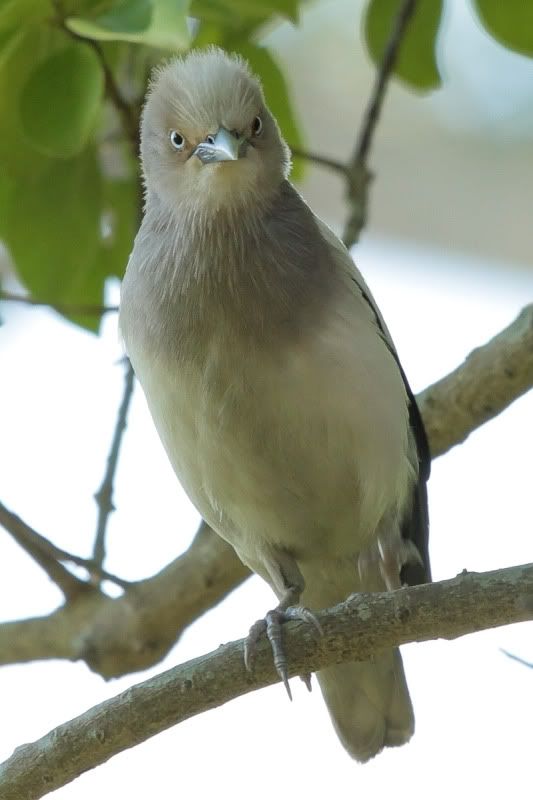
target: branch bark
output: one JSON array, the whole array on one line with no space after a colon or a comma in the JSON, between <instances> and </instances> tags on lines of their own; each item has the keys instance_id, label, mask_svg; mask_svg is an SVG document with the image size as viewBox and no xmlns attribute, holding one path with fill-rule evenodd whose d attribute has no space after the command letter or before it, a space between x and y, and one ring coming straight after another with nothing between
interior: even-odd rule
<instances>
[{"instance_id":1,"label":"branch bark","mask_svg":"<svg viewBox=\"0 0 533 800\"><path fill-rule=\"evenodd\" d=\"M464 442L471 432L495 417L533 386L533 304L524 308L514 322L484 345L471 352L460 366L448 375L426 389L416 398L422 415L433 458L443 454L453 447Z\"/></svg>"},{"instance_id":2,"label":"branch bark","mask_svg":"<svg viewBox=\"0 0 533 800\"><path fill-rule=\"evenodd\" d=\"M36 742L20 746L0 768L0 794L4 800L37 800L119 753L192 716L217 707L239 696L279 681L273 665L269 645L264 641L259 645L254 673L248 675L243 664L243 640L231 643L134 686L53 730ZM388 648L414 641L422 642L438 638L453 639L468 633L533 619L533 564L485 573L463 573L452 580L401 589L395 592L357 594L339 606L318 615L325 634L317 639L315 632L303 623L291 623L284 628L291 676L313 672L330 664L358 660L366 660Z\"/></svg>"},{"instance_id":3,"label":"branch bark","mask_svg":"<svg viewBox=\"0 0 533 800\"><path fill-rule=\"evenodd\" d=\"M203 523L188 550L153 577L127 585L122 596L113 599L91 586L86 587L91 590L78 595L75 602L67 603L46 617L4 623L0 625L0 665L56 658L85 661L91 669L106 678L115 677L152 666L162 659L189 625L203 613L218 603L232 590L248 577L249 573L236 556L232 548Z\"/></svg>"}]
</instances>

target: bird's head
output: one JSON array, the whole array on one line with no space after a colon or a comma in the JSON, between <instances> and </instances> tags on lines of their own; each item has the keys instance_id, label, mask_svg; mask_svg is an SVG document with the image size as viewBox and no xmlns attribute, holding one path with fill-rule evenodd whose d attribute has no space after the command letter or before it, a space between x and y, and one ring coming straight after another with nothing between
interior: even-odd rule
<instances>
[{"instance_id":1,"label":"bird's head","mask_svg":"<svg viewBox=\"0 0 533 800\"><path fill-rule=\"evenodd\" d=\"M148 200L152 194L162 203L178 211L183 204L203 211L227 209L237 211L254 203L266 204L287 175L289 168L289 154L276 122L266 106L260 83L250 72L244 60L216 48L193 52L184 57L175 59L156 71L152 80L143 113L141 129L141 153Z\"/></svg>"}]
</instances>

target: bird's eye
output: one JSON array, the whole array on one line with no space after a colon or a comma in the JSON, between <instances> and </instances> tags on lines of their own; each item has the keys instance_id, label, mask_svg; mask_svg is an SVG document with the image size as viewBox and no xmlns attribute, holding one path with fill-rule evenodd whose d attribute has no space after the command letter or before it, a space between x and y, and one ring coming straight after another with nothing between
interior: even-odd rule
<instances>
[{"instance_id":1,"label":"bird's eye","mask_svg":"<svg viewBox=\"0 0 533 800\"><path fill-rule=\"evenodd\" d=\"M252 132L254 136L258 136L262 133L263 127L263 123L261 117L257 116L256 116L253 121L252 126Z\"/></svg>"},{"instance_id":2,"label":"bird's eye","mask_svg":"<svg viewBox=\"0 0 533 800\"><path fill-rule=\"evenodd\" d=\"M183 149L185 142L184 137L177 131L174 130L170 132L170 140L172 145L175 149L179 151Z\"/></svg>"}]
</instances>

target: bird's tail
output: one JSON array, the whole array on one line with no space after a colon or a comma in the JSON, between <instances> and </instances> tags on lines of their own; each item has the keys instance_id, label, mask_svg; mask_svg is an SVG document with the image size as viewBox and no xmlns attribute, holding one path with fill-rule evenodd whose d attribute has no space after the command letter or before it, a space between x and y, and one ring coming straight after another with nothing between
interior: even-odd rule
<instances>
[{"instance_id":1,"label":"bird's tail","mask_svg":"<svg viewBox=\"0 0 533 800\"><path fill-rule=\"evenodd\" d=\"M395 649L381 654L373 662L346 663L329 667L316 674L335 729L344 747L353 758L363 762L378 754L384 747L402 745L410 739L414 731L414 716L399 650Z\"/></svg>"},{"instance_id":2,"label":"bird's tail","mask_svg":"<svg viewBox=\"0 0 533 800\"><path fill-rule=\"evenodd\" d=\"M414 715L399 650L395 648L382 653L371 661L346 663L332 666L318 672L317 677L335 729L343 745L350 755L357 760L363 762L378 754L384 747L402 745L410 739L414 731ZM384 590L385 586L380 576L367 574L362 579L352 561L351 565L337 565L332 581L320 568L304 571L306 589L301 599L304 604L313 610L331 606L342 601L353 592Z\"/></svg>"}]
</instances>

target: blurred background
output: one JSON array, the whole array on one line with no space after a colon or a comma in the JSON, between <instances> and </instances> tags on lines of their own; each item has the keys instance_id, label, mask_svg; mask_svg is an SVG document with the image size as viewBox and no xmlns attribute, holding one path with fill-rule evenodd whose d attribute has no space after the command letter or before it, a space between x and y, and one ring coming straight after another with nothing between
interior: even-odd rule
<instances>
[{"instance_id":1,"label":"blurred background","mask_svg":"<svg viewBox=\"0 0 533 800\"><path fill-rule=\"evenodd\" d=\"M505 4L508 17L515 16L519 46L489 34L479 14L498 14L499 3L446 0L434 49L436 74L420 87L392 78L368 162L375 177L370 189L368 222L352 252L388 322L415 392L457 367L470 350L488 340L513 319L533 294L533 238L531 220L533 169L533 14L518 2ZM280 685L247 696L187 722L119 756L48 796L62 800L86 800L93 797L233 797L382 798L387 794L414 799L517 794L528 784L533 708L533 671L503 656L502 647L533 663L532 628L526 623L446 642L411 645L402 649L418 724L412 743L361 766L350 761L336 740L317 688L311 695L295 680L295 701L289 704ZM1 304L0 499L56 545L89 556L97 518L93 495L101 481L123 385L122 353L114 313L105 316L97 334L82 314L71 321L51 309L6 301ZM435 580L451 577L463 570L487 570L531 561L533 406L530 393L434 464L430 485L431 553ZM289 127L302 149L343 162L349 160L376 72L363 31L370 12L362 0L320 0L301 6L298 23L278 18L253 34L281 68L291 105ZM54 661L3 667L0 676L0 760L15 748L147 676L240 637L273 603L269 589L254 577L189 628L165 660L149 671L106 683L83 664ZM115 511L109 524L107 569L131 581L153 574L188 546L200 521L174 479L137 386L115 483ZM54 244L48 245L27 206L24 225L14 222L13 196L27 192L42 166L36 148L34 161L12 169L13 130L6 131L0 153L9 180L0 182L0 234L7 246L2 258L3 292L30 291L35 298L59 302L119 302L119 269L116 265L87 294L61 277L45 274ZM7 534L0 530L0 613L4 621L48 614L62 601L58 590ZM299 159L298 188L312 208L340 234L348 214L343 176ZM127 158L111 141L103 159L119 175L127 174ZM10 53L0 11L0 69ZM373 13L397 10L399 3L377 0Z\"/></svg>"}]
</instances>

